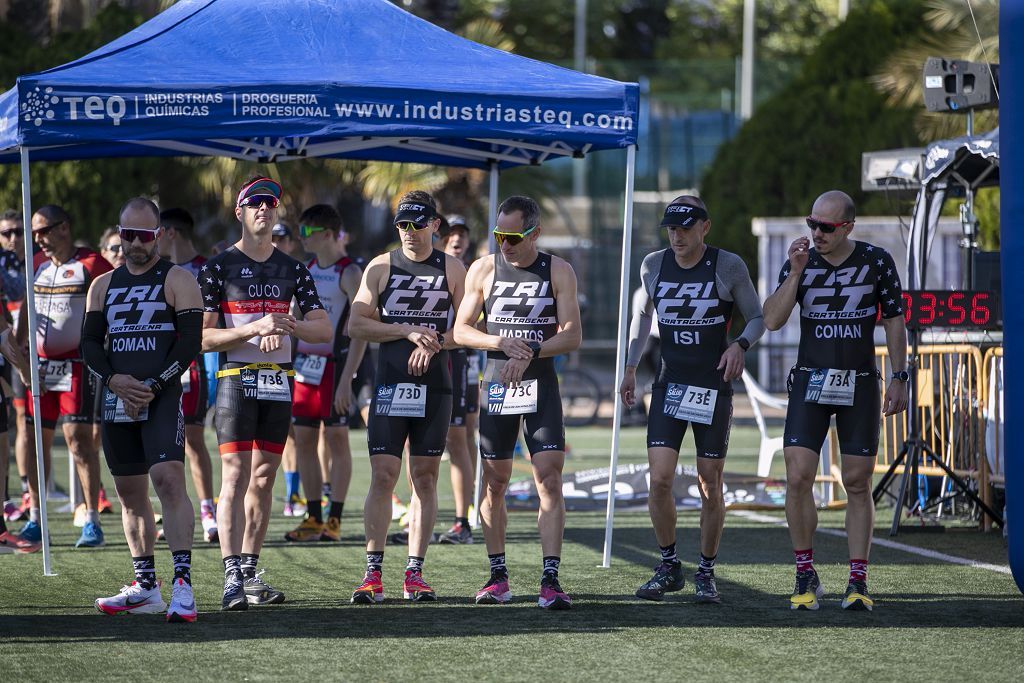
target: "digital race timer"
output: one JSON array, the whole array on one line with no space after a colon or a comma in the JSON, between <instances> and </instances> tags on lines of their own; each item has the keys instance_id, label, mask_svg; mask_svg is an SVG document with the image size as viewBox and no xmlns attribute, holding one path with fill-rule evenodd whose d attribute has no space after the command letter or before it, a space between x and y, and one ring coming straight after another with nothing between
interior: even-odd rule
<instances>
[{"instance_id":1,"label":"digital race timer","mask_svg":"<svg viewBox=\"0 0 1024 683\"><path fill-rule=\"evenodd\" d=\"M1001 326L1001 309L996 292L987 291L942 290L909 290L903 292L904 317L908 328L917 329L931 327L958 328L997 328Z\"/></svg>"}]
</instances>

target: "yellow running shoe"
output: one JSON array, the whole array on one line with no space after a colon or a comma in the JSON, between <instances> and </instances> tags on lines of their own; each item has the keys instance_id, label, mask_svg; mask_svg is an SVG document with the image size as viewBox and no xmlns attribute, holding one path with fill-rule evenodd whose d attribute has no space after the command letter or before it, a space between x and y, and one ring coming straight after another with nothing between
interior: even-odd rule
<instances>
[{"instance_id":1,"label":"yellow running shoe","mask_svg":"<svg viewBox=\"0 0 1024 683\"><path fill-rule=\"evenodd\" d=\"M824 590L814 569L797 573L795 589L791 599L791 610L817 610L819 606L818 599L824 595Z\"/></svg>"},{"instance_id":2,"label":"yellow running shoe","mask_svg":"<svg viewBox=\"0 0 1024 683\"><path fill-rule=\"evenodd\" d=\"M324 529L324 524L315 520L314 518L307 516L297 528L285 534L285 541L298 542L319 541Z\"/></svg>"},{"instance_id":3,"label":"yellow running shoe","mask_svg":"<svg viewBox=\"0 0 1024 683\"><path fill-rule=\"evenodd\" d=\"M866 588L866 583L861 581L851 581L848 585L843 599L841 605L843 609L872 611L874 602L870 596Z\"/></svg>"},{"instance_id":4,"label":"yellow running shoe","mask_svg":"<svg viewBox=\"0 0 1024 683\"><path fill-rule=\"evenodd\" d=\"M329 517L323 527L319 540L326 542L340 542L341 538L340 533L341 530L340 519L336 517Z\"/></svg>"}]
</instances>

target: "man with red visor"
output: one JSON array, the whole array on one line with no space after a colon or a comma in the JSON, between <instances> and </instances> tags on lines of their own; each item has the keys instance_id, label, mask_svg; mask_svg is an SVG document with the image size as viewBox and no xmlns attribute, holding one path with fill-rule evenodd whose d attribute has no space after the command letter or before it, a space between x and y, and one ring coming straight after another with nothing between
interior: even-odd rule
<instances>
[{"instance_id":1,"label":"man with red visor","mask_svg":"<svg viewBox=\"0 0 1024 683\"><path fill-rule=\"evenodd\" d=\"M243 186L237 196L235 214L242 226L241 238L229 248L213 257L200 270L199 279L204 305L203 351L220 353L216 406L216 428L222 463L222 486L217 509L219 537L225 570L222 610L242 610L251 605L283 603L285 595L260 579L255 570L271 513L272 491L291 420L293 384L292 336L309 343L329 343L333 331L307 267L274 247L271 237L282 187L272 179L256 176ZM301 321L289 313L293 298L303 317Z\"/></svg>"}]
</instances>

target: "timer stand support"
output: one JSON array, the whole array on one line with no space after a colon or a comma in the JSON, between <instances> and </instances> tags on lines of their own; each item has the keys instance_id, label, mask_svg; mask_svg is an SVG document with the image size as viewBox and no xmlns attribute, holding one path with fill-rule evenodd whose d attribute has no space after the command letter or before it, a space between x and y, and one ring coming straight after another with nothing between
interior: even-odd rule
<instances>
[{"instance_id":1,"label":"timer stand support","mask_svg":"<svg viewBox=\"0 0 1024 683\"><path fill-rule=\"evenodd\" d=\"M923 458L928 457L942 469L957 489L953 493L940 499L939 503L962 494L968 496L986 514L1002 527L1003 518L994 511L972 490L967 482L953 471L922 437L921 415L918 409L918 391L917 374L919 367L919 346L920 330L918 325L913 325L908 328L911 346L908 362L908 407L907 436L898 454L873 490L873 499L876 504L885 493L888 485L895 477L898 468L903 464L904 468L895 496L896 501L890 536L898 535L905 500L909 494L910 500L917 500L918 472ZM919 503L915 503L909 511L914 510Z\"/></svg>"}]
</instances>

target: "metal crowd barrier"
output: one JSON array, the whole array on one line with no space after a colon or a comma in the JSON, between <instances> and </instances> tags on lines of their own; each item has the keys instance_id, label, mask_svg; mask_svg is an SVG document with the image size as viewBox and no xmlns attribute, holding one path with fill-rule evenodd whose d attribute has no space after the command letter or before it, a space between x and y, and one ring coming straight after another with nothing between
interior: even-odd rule
<instances>
[{"instance_id":1,"label":"metal crowd barrier","mask_svg":"<svg viewBox=\"0 0 1024 683\"><path fill-rule=\"evenodd\" d=\"M998 356L1000 377L1002 349L991 349L984 358L977 347L966 344L920 345L917 378L918 413L922 431L921 437L931 450L958 474L978 481L980 498L990 505L991 497L989 462L986 457L986 409L990 404L988 389L989 368ZM878 457L875 466L875 473L885 473L900 451L907 436L907 412L883 419ZM942 478L941 491L946 491L948 482L942 469L935 465L932 456L925 456L919 467L919 475ZM883 379L890 377L892 371L886 347L876 347L875 352ZM879 385L884 399L887 379ZM991 522L983 515L986 528ZM1001 401L997 409L1001 418ZM902 474L902 466L895 471Z\"/></svg>"}]
</instances>

